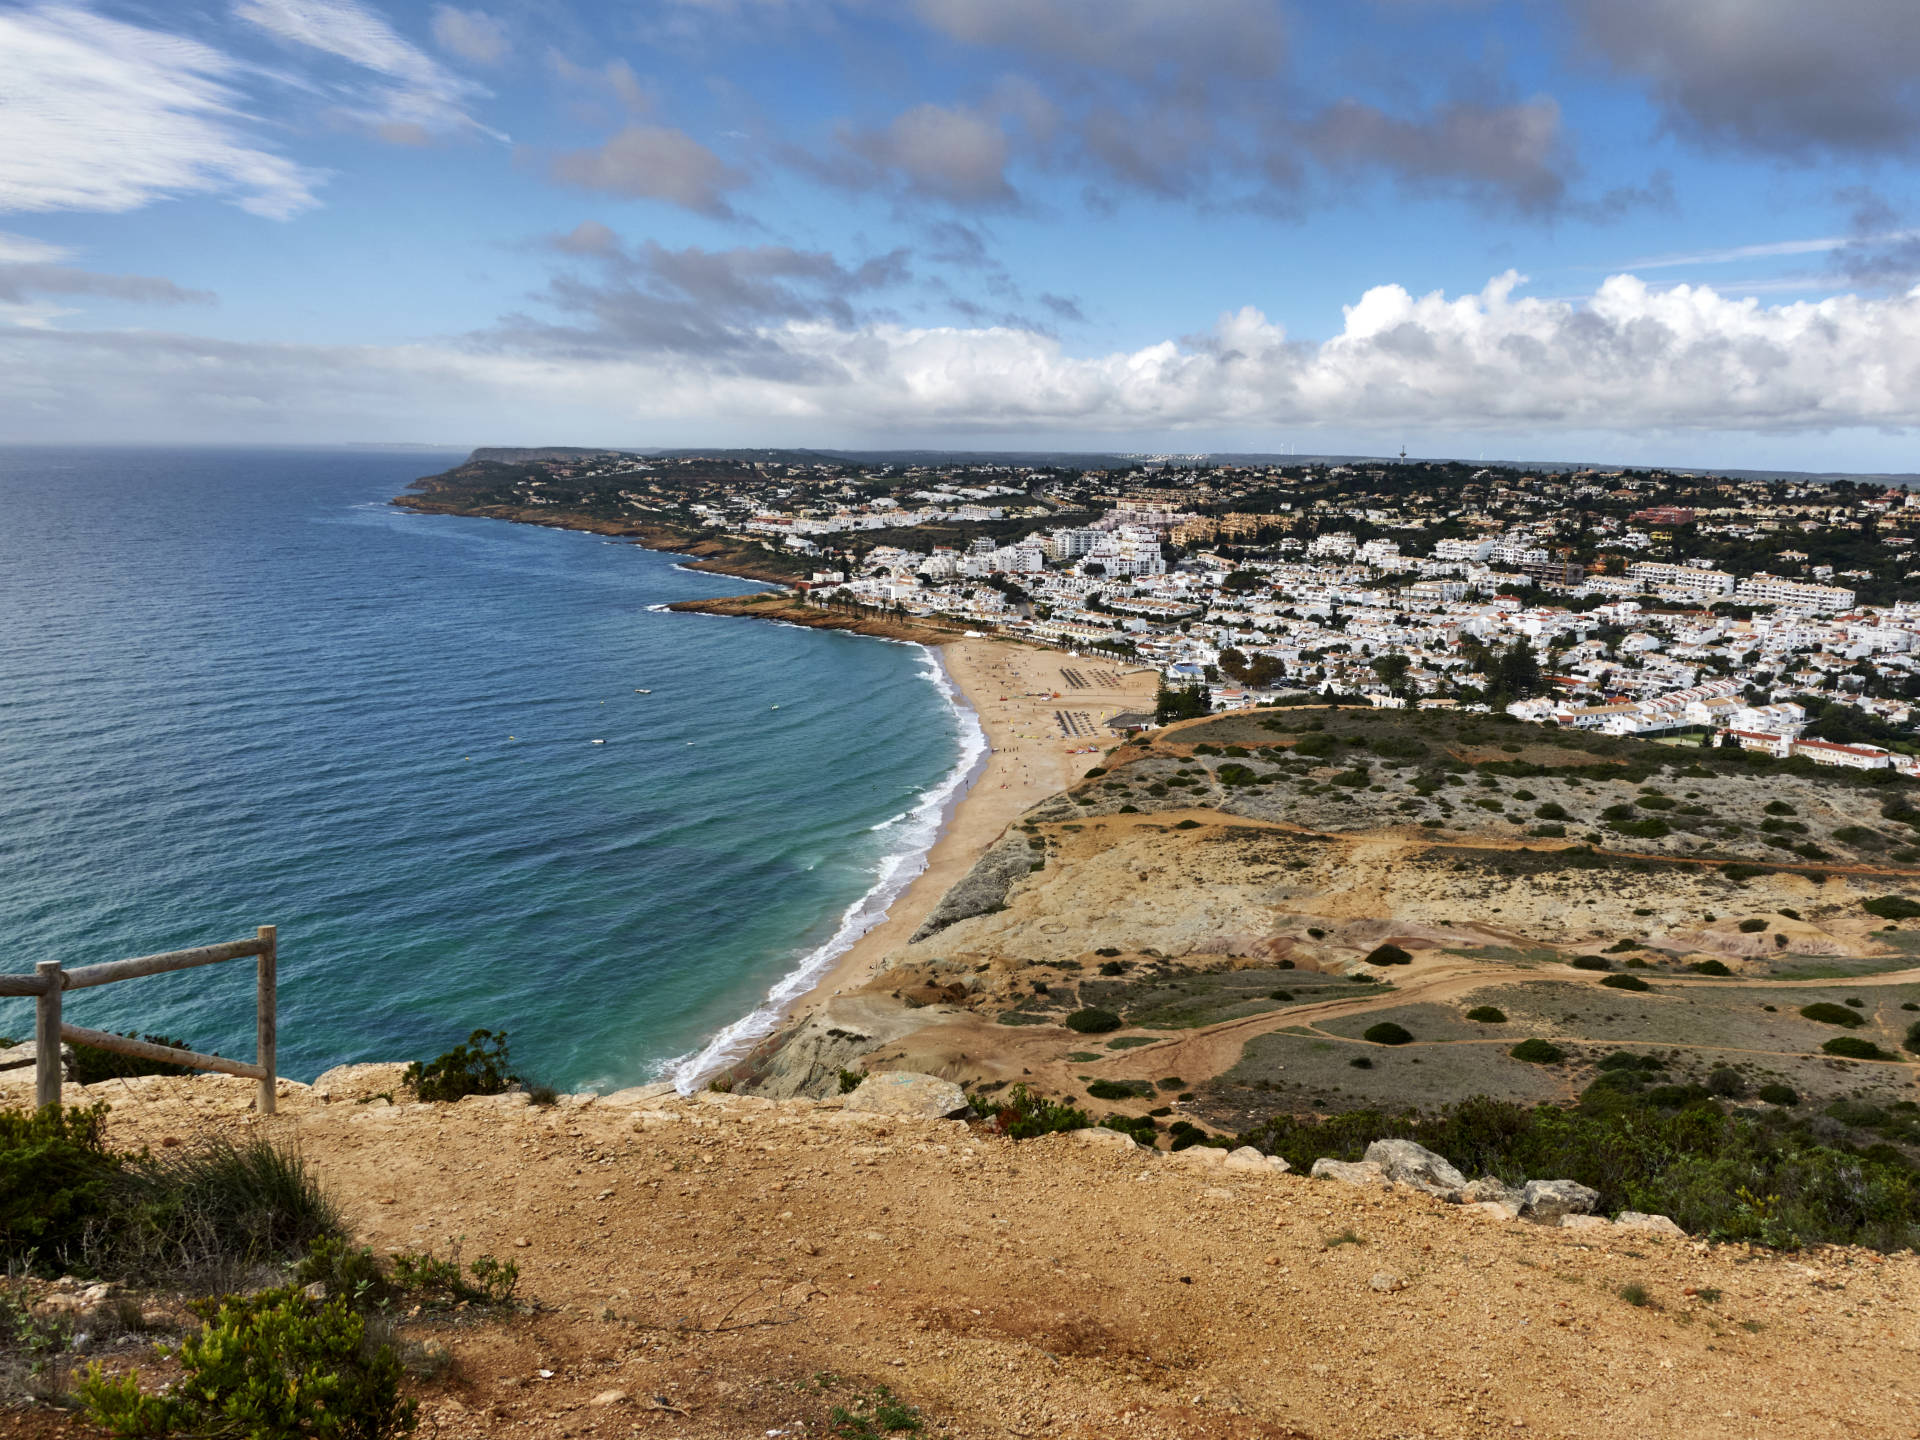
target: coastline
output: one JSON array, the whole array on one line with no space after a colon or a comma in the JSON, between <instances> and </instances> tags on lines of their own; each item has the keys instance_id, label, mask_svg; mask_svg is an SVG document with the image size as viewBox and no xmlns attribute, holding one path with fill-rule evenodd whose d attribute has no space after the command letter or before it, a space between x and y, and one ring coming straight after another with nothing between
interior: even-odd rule
<instances>
[{"instance_id":1,"label":"coastline","mask_svg":"<svg viewBox=\"0 0 1920 1440\"><path fill-rule=\"evenodd\" d=\"M877 978L890 954L904 946L941 899L1023 813L1079 778L1116 739L1104 730L1104 719L1119 709L1151 705L1158 674L1148 671L1119 672L1103 661L1087 662L1065 653L1008 640L958 639L928 648L962 702L977 718L989 746L970 784L954 799L920 870L879 919L803 991L784 1004L770 1040ZM1121 686L1073 690L1059 673L1064 666L1083 674L1104 669L1122 680ZM1053 718L1055 710L1083 710L1096 728L1093 734L1066 738Z\"/></svg>"}]
</instances>

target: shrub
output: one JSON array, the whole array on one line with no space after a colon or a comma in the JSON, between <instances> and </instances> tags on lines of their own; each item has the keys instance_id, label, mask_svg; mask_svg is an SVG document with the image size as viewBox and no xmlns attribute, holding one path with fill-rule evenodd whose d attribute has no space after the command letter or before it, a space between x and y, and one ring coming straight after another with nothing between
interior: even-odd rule
<instances>
[{"instance_id":1,"label":"shrub","mask_svg":"<svg viewBox=\"0 0 1920 1440\"><path fill-rule=\"evenodd\" d=\"M1842 1035L1824 1042L1821 1049L1826 1053L1848 1059L1880 1061L1894 1061L1899 1057L1872 1043L1855 1036Z\"/></svg>"},{"instance_id":2,"label":"shrub","mask_svg":"<svg viewBox=\"0 0 1920 1440\"><path fill-rule=\"evenodd\" d=\"M161 1061L126 1055L82 1043L76 1042L71 1045L71 1060L65 1077L74 1084L86 1086L112 1079L152 1075L179 1075L191 1073L187 1068ZM185 1041L156 1034L137 1035L135 1031L127 1031L124 1038L141 1038L150 1043L180 1050L191 1050L191 1046Z\"/></svg>"},{"instance_id":3,"label":"shrub","mask_svg":"<svg viewBox=\"0 0 1920 1440\"><path fill-rule=\"evenodd\" d=\"M506 1031L474 1030L467 1041L427 1063L410 1063L402 1079L421 1101L451 1102L472 1095L502 1094L520 1080L508 1070L509 1061Z\"/></svg>"},{"instance_id":4,"label":"shrub","mask_svg":"<svg viewBox=\"0 0 1920 1440\"><path fill-rule=\"evenodd\" d=\"M1094 952L1097 956L1106 957L1116 957L1122 952L1116 947L1109 946L1097 948Z\"/></svg>"},{"instance_id":5,"label":"shrub","mask_svg":"<svg viewBox=\"0 0 1920 1440\"><path fill-rule=\"evenodd\" d=\"M1658 1072L1665 1068L1664 1063L1655 1057L1617 1049L1599 1061L1596 1068L1604 1072Z\"/></svg>"},{"instance_id":6,"label":"shrub","mask_svg":"<svg viewBox=\"0 0 1920 1440\"><path fill-rule=\"evenodd\" d=\"M1732 970L1721 961L1717 959L1708 959L1690 964L1687 968L1692 972L1711 977L1726 977L1733 974Z\"/></svg>"},{"instance_id":7,"label":"shrub","mask_svg":"<svg viewBox=\"0 0 1920 1440\"><path fill-rule=\"evenodd\" d=\"M1726 1066L1714 1067L1707 1077L1706 1088L1713 1094L1722 1098L1735 1099L1743 1097L1746 1092L1746 1082L1736 1069Z\"/></svg>"},{"instance_id":8,"label":"shrub","mask_svg":"<svg viewBox=\"0 0 1920 1440\"><path fill-rule=\"evenodd\" d=\"M1607 827L1627 837L1653 839L1662 838L1672 832L1667 822L1657 817L1650 817L1645 819L1609 821Z\"/></svg>"},{"instance_id":9,"label":"shrub","mask_svg":"<svg viewBox=\"0 0 1920 1440\"><path fill-rule=\"evenodd\" d=\"M1098 973L1103 976L1117 976L1123 974L1126 968L1122 962L1109 960L1102 963L1098 968Z\"/></svg>"},{"instance_id":10,"label":"shrub","mask_svg":"<svg viewBox=\"0 0 1920 1440\"><path fill-rule=\"evenodd\" d=\"M1466 1013L1466 1018L1477 1023L1490 1024L1502 1024L1507 1022L1507 1015L1497 1007L1486 1005L1473 1008Z\"/></svg>"},{"instance_id":11,"label":"shrub","mask_svg":"<svg viewBox=\"0 0 1920 1440\"><path fill-rule=\"evenodd\" d=\"M1764 808L1764 813L1773 816L1780 816L1797 814L1795 807L1785 802L1776 800L1767 804Z\"/></svg>"},{"instance_id":12,"label":"shrub","mask_svg":"<svg viewBox=\"0 0 1920 1440\"><path fill-rule=\"evenodd\" d=\"M1368 1027L1363 1033L1363 1038L1372 1043L1382 1045L1402 1045L1410 1042L1415 1038L1409 1031L1396 1023L1383 1021Z\"/></svg>"},{"instance_id":13,"label":"shrub","mask_svg":"<svg viewBox=\"0 0 1920 1440\"><path fill-rule=\"evenodd\" d=\"M1538 1037L1532 1037L1514 1046L1508 1053L1513 1058L1532 1063L1553 1064L1565 1059L1565 1052L1545 1039Z\"/></svg>"},{"instance_id":14,"label":"shrub","mask_svg":"<svg viewBox=\"0 0 1920 1440\"><path fill-rule=\"evenodd\" d=\"M1865 1024L1864 1016L1847 1007L1826 1001L1804 1006L1799 1012L1802 1017L1820 1023L1851 1028L1856 1028Z\"/></svg>"},{"instance_id":15,"label":"shrub","mask_svg":"<svg viewBox=\"0 0 1920 1440\"><path fill-rule=\"evenodd\" d=\"M199 1305L205 1322L199 1335L185 1340L177 1352L181 1373L162 1395L142 1395L137 1371L112 1379L94 1364L79 1388L90 1419L116 1436L310 1436L320 1440L378 1440L412 1431L416 1422L414 1402L398 1395L402 1368L392 1345L370 1344L365 1320L342 1299L314 1302L293 1286Z\"/></svg>"},{"instance_id":16,"label":"shrub","mask_svg":"<svg viewBox=\"0 0 1920 1440\"><path fill-rule=\"evenodd\" d=\"M1737 928L1741 933L1758 933L1766 931L1769 923L1765 918L1755 917L1740 921Z\"/></svg>"},{"instance_id":17,"label":"shrub","mask_svg":"<svg viewBox=\"0 0 1920 1440\"><path fill-rule=\"evenodd\" d=\"M59 1271L76 1255L89 1226L105 1210L110 1185L121 1169L122 1159L105 1148L106 1104L91 1107L0 1110L0 1255L9 1267L32 1266Z\"/></svg>"},{"instance_id":18,"label":"shrub","mask_svg":"<svg viewBox=\"0 0 1920 1440\"><path fill-rule=\"evenodd\" d=\"M1411 963L1413 957L1410 953L1398 946L1390 943L1386 943L1377 947L1365 957L1365 963L1377 966L1405 965Z\"/></svg>"},{"instance_id":19,"label":"shrub","mask_svg":"<svg viewBox=\"0 0 1920 1440\"><path fill-rule=\"evenodd\" d=\"M1563 822L1574 818L1565 808L1556 802L1545 802L1533 811L1535 818L1546 821Z\"/></svg>"},{"instance_id":20,"label":"shrub","mask_svg":"<svg viewBox=\"0 0 1920 1440\"><path fill-rule=\"evenodd\" d=\"M1148 1096L1154 1093L1152 1083L1144 1081L1123 1081L1097 1078L1088 1085L1089 1098L1107 1100L1122 1100Z\"/></svg>"},{"instance_id":21,"label":"shrub","mask_svg":"<svg viewBox=\"0 0 1920 1440\"><path fill-rule=\"evenodd\" d=\"M1582 955L1574 958L1570 963L1572 968L1588 971L1610 971L1612 967L1611 962L1602 955Z\"/></svg>"},{"instance_id":22,"label":"shrub","mask_svg":"<svg viewBox=\"0 0 1920 1440\"><path fill-rule=\"evenodd\" d=\"M1915 1022L1907 1029L1903 1042L1903 1048L1913 1053L1920 1053L1920 1022Z\"/></svg>"},{"instance_id":23,"label":"shrub","mask_svg":"<svg viewBox=\"0 0 1920 1440\"><path fill-rule=\"evenodd\" d=\"M989 1116L991 1128L1016 1140L1031 1138L1046 1134L1091 1127L1091 1120L1087 1113L1064 1103L1047 1100L1034 1094L1024 1083L1014 1085L1004 1099L996 1100L981 1096L971 1097L971 1104L976 1111Z\"/></svg>"},{"instance_id":24,"label":"shrub","mask_svg":"<svg viewBox=\"0 0 1920 1440\"><path fill-rule=\"evenodd\" d=\"M1636 1282L1631 1282L1620 1287L1618 1293L1620 1298L1633 1306L1643 1308L1652 1304L1651 1296L1644 1286Z\"/></svg>"},{"instance_id":25,"label":"shrub","mask_svg":"<svg viewBox=\"0 0 1920 1440\"><path fill-rule=\"evenodd\" d=\"M1087 1007L1073 1012L1064 1018L1064 1025L1078 1033L1089 1034L1107 1033L1121 1028L1123 1022L1120 1016L1110 1011L1095 1007Z\"/></svg>"},{"instance_id":26,"label":"shrub","mask_svg":"<svg viewBox=\"0 0 1920 1440\"><path fill-rule=\"evenodd\" d=\"M1138 1143L1147 1146L1154 1145L1158 1135L1157 1127L1151 1119L1144 1117L1133 1117L1120 1114L1109 1114L1099 1122L1099 1127L1114 1130L1127 1135Z\"/></svg>"},{"instance_id":27,"label":"shrub","mask_svg":"<svg viewBox=\"0 0 1920 1440\"><path fill-rule=\"evenodd\" d=\"M129 1157L110 1189L110 1219L89 1241L89 1256L95 1269L150 1278L228 1278L263 1263L291 1260L322 1239L345 1232L340 1212L300 1157L256 1136L236 1142L221 1138L155 1156Z\"/></svg>"},{"instance_id":28,"label":"shrub","mask_svg":"<svg viewBox=\"0 0 1920 1440\"><path fill-rule=\"evenodd\" d=\"M1295 998L1293 992L1282 989L1277 989L1270 992L1267 998L1280 1002L1290 1002Z\"/></svg>"},{"instance_id":29,"label":"shrub","mask_svg":"<svg viewBox=\"0 0 1920 1440\"><path fill-rule=\"evenodd\" d=\"M1896 920L1920 916L1920 904L1903 896L1888 895L1874 898L1862 902L1862 908L1876 917L1889 920Z\"/></svg>"},{"instance_id":30,"label":"shrub","mask_svg":"<svg viewBox=\"0 0 1920 1440\"><path fill-rule=\"evenodd\" d=\"M1190 830L1199 828L1199 822L1189 819L1183 819L1175 824L1172 828L1176 830Z\"/></svg>"},{"instance_id":31,"label":"shrub","mask_svg":"<svg viewBox=\"0 0 1920 1440\"><path fill-rule=\"evenodd\" d=\"M1652 987L1648 983L1637 976L1628 974L1615 974L1607 976L1600 981L1601 986L1629 991L1643 992L1650 991Z\"/></svg>"},{"instance_id":32,"label":"shrub","mask_svg":"<svg viewBox=\"0 0 1920 1440\"><path fill-rule=\"evenodd\" d=\"M1349 1067L1360 1069L1373 1069L1373 1060L1365 1056L1355 1056L1348 1061Z\"/></svg>"},{"instance_id":33,"label":"shrub","mask_svg":"<svg viewBox=\"0 0 1920 1440\"><path fill-rule=\"evenodd\" d=\"M1756 1092L1758 1098L1770 1105L1781 1107L1793 1107L1799 1103L1799 1095L1791 1086L1777 1082L1771 1082L1760 1086Z\"/></svg>"}]
</instances>

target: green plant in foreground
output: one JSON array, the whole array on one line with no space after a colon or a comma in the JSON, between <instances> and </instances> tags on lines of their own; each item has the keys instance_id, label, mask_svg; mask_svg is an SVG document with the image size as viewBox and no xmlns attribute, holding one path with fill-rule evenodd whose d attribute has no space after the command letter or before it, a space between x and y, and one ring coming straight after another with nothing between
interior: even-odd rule
<instances>
[{"instance_id":1,"label":"green plant in foreground","mask_svg":"<svg viewBox=\"0 0 1920 1440\"><path fill-rule=\"evenodd\" d=\"M89 1226L104 1210L108 1188L123 1162L105 1146L106 1105L92 1107L0 1110L0 1255L10 1267L32 1265L60 1267L77 1252Z\"/></svg>"},{"instance_id":2,"label":"green plant in foreground","mask_svg":"<svg viewBox=\"0 0 1920 1440\"><path fill-rule=\"evenodd\" d=\"M1046 1134L1092 1127L1092 1121L1087 1112L1061 1102L1048 1100L1035 1094L1024 1084L1015 1084L1000 1101L977 1095L969 1099L974 1109L990 1117L994 1126L1002 1133L1015 1140L1033 1138Z\"/></svg>"},{"instance_id":3,"label":"green plant in foreground","mask_svg":"<svg viewBox=\"0 0 1920 1440\"><path fill-rule=\"evenodd\" d=\"M1620 1287L1618 1294L1621 1299L1636 1307L1648 1307L1652 1302L1651 1296L1645 1287L1637 1282L1631 1282Z\"/></svg>"},{"instance_id":4,"label":"green plant in foreground","mask_svg":"<svg viewBox=\"0 0 1920 1440\"><path fill-rule=\"evenodd\" d=\"M398 1395L402 1368L393 1346L370 1341L366 1321L341 1298L316 1303L293 1286L196 1305L205 1322L199 1335L185 1340L174 1354L182 1374L162 1395L142 1394L137 1371L116 1378L91 1365L78 1390L90 1420L117 1437L244 1437L248 1440L309 1437L313 1440L380 1440L410 1432L417 1422L414 1402Z\"/></svg>"},{"instance_id":5,"label":"green plant in foreground","mask_svg":"<svg viewBox=\"0 0 1920 1440\"><path fill-rule=\"evenodd\" d=\"M415 1062L409 1065L402 1079L421 1101L456 1101L470 1095L503 1094L520 1079L509 1071L509 1055L506 1031L474 1030L465 1042L427 1063Z\"/></svg>"},{"instance_id":6,"label":"green plant in foreground","mask_svg":"<svg viewBox=\"0 0 1920 1440\"><path fill-rule=\"evenodd\" d=\"M871 1391L856 1397L847 1405L835 1405L829 1414L830 1434L843 1440L876 1440L883 1435L921 1432L924 1426L918 1409L895 1396L886 1385L876 1385Z\"/></svg>"}]
</instances>

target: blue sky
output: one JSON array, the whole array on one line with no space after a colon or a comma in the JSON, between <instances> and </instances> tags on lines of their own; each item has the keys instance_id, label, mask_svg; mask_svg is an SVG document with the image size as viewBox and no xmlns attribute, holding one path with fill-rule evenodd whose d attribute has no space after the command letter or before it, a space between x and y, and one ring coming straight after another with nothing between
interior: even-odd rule
<instances>
[{"instance_id":1,"label":"blue sky","mask_svg":"<svg viewBox=\"0 0 1920 1440\"><path fill-rule=\"evenodd\" d=\"M1920 415L1920 223L1910 157L1920 136L1920 7L1881 0L1356 0L1336 6L1259 0L663 0L621 5L512 0L420 5L352 0L0 3L0 440L899 445L1338 450L1906 471Z\"/></svg>"}]
</instances>

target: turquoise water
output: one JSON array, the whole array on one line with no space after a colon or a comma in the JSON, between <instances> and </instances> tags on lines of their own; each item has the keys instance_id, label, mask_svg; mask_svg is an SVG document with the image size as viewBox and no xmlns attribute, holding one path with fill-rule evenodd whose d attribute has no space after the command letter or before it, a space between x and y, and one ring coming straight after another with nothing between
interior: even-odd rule
<instances>
[{"instance_id":1,"label":"turquoise water","mask_svg":"<svg viewBox=\"0 0 1920 1440\"><path fill-rule=\"evenodd\" d=\"M922 648L652 607L756 586L677 568L673 557L578 533L397 511L384 502L452 453L0 450L0 969L28 972L43 957L71 966L242 936L264 922L280 927L282 1072L299 1079L346 1060L430 1057L478 1026L507 1029L522 1073L565 1087L612 1086L695 1070L752 1039L766 1018L740 1023L777 987L835 954L906 884L981 741ZM70 1023L168 1034L229 1055L252 1056L251 965L241 962L72 993ZM0 1000L0 1034L30 1034L29 1005Z\"/></svg>"}]
</instances>

